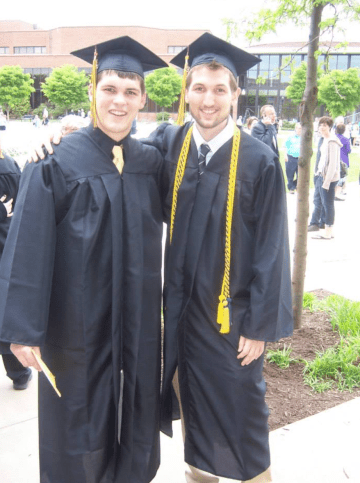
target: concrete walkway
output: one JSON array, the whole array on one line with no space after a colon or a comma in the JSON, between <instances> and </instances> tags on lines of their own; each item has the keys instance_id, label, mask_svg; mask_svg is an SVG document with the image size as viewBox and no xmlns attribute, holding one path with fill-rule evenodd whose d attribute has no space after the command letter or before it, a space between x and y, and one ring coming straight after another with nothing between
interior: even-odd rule
<instances>
[{"instance_id":1,"label":"concrete walkway","mask_svg":"<svg viewBox=\"0 0 360 483\"><path fill-rule=\"evenodd\" d=\"M358 454L360 429L360 398L351 401L272 432L270 438L273 479L274 483L325 483L360 482L360 466ZM356 182L348 186L348 194L345 202L336 202L335 238L331 241L323 240L315 240L309 235L307 267L305 285L306 291L322 288L347 297L353 300L360 300L359 280L360 266L360 226L359 222L360 188ZM37 403L37 377L35 376L26 391L13 391L11 382L5 375L4 368L0 362L0 483L39 483L38 468ZM174 426L175 434L173 440L162 436L162 465L153 483L184 483L183 448L179 421ZM294 223L296 216L296 195L288 194L288 203L290 241L292 247L295 228ZM222 483L233 481L222 479Z\"/></svg>"}]
</instances>

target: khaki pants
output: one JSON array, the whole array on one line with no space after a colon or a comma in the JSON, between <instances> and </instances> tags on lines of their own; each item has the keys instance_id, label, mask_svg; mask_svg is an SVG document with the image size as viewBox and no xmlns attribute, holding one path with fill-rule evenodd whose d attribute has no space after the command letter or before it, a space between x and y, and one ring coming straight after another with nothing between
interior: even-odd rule
<instances>
[{"instance_id":1,"label":"khaki pants","mask_svg":"<svg viewBox=\"0 0 360 483\"><path fill-rule=\"evenodd\" d=\"M220 481L229 481L235 482L235 480L222 479L209 473L202 470L196 468L188 464L185 473L185 478L187 483L220 483ZM180 410L182 430L183 439L185 442L185 427L182 407L180 395L178 376L178 371L176 370L173 381L173 386L180 405ZM243 481L242 483L270 483L272 482L270 466L266 471L257 476L250 480Z\"/></svg>"}]
</instances>

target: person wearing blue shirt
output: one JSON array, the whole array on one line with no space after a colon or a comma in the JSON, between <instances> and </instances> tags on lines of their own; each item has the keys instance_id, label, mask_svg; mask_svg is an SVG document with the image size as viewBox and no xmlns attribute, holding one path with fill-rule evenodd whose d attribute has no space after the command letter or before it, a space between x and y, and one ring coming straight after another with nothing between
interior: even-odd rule
<instances>
[{"instance_id":1,"label":"person wearing blue shirt","mask_svg":"<svg viewBox=\"0 0 360 483\"><path fill-rule=\"evenodd\" d=\"M288 137L285 143L285 158L286 174L288 182L287 185L288 189L291 194L294 194L297 187L298 167L298 160L300 153L300 146L301 124L297 123L295 126L295 133Z\"/></svg>"}]
</instances>

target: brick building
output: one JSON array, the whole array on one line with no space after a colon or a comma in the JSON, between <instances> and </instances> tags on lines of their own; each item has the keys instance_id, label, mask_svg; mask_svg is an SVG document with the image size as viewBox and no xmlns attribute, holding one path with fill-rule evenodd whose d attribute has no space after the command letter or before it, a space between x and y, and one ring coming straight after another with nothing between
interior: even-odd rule
<instances>
[{"instance_id":1,"label":"brick building","mask_svg":"<svg viewBox=\"0 0 360 483\"><path fill-rule=\"evenodd\" d=\"M205 30L170 30L146 27L130 26L62 27L49 30L40 29L35 25L20 21L0 21L0 67L7 65L19 65L23 68L25 73L29 73L34 80L34 86L37 91L32 94L31 103L32 107L38 106L43 100L43 95L40 89L41 82L50 74L52 69L67 64L71 64L89 73L92 67L80 59L70 55L70 52L94 44L106 41L116 37L127 35L142 43L168 63L176 54L203 34ZM145 111L150 112L160 110L152 101L148 101Z\"/></svg>"}]
</instances>

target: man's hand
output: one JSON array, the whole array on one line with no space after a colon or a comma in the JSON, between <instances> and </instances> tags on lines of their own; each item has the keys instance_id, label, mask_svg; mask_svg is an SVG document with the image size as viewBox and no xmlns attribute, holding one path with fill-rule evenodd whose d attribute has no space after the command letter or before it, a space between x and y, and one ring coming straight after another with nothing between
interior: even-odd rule
<instances>
[{"instance_id":1,"label":"man's hand","mask_svg":"<svg viewBox=\"0 0 360 483\"><path fill-rule=\"evenodd\" d=\"M266 116L264 118L263 116L262 122L266 125L272 125L273 123L273 122L270 117Z\"/></svg>"},{"instance_id":2,"label":"man's hand","mask_svg":"<svg viewBox=\"0 0 360 483\"><path fill-rule=\"evenodd\" d=\"M288 158L287 154L284 154L284 161L287 162L288 162Z\"/></svg>"},{"instance_id":3,"label":"man's hand","mask_svg":"<svg viewBox=\"0 0 360 483\"><path fill-rule=\"evenodd\" d=\"M265 345L264 341L251 340L244 337L240 336L237 359L243 359L240 365L244 366L250 364L254 360L258 359L264 351Z\"/></svg>"},{"instance_id":4,"label":"man's hand","mask_svg":"<svg viewBox=\"0 0 360 483\"><path fill-rule=\"evenodd\" d=\"M43 138L38 140L30 150L29 154L28 163L40 161L38 159L44 159L45 155L44 152L45 148L49 154L53 154L53 149L52 144L59 144L62 137L61 131L53 132L43 131Z\"/></svg>"},{"instance_id":5,"label":"man's hand","mask_svg":"<svg viewBox=\"0 0 360 483\"><path fill-rule=\"evenodd\" d=\"M5 201L7 197L8 196L4 195L0 198L0 200L4 205L5 208L7 212L7 217L9 217L13 216L12 208L13 200L13 199L8 200L10 201L5 202Z\"/></svg>"},{"instance_id":6,"label":"man's hand","mask_svg":"<svg viewBox=\"0 0 360 483\"><path fill-rule=\"evenodd\" d=\"M42 370L37 361L31 350L32 348L36 354L41 358L40 347L33 347L15 344L11 344L10 349L24 367L34 367L37 371L41 372Z\"/></svg>"}]
</instances>

